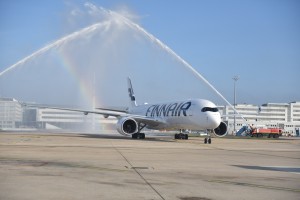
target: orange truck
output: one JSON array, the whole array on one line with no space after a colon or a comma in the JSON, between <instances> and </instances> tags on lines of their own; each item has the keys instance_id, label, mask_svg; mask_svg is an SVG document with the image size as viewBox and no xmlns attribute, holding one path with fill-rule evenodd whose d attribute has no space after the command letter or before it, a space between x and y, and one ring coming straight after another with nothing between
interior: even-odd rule
<instances>
[{"instance_id":1,"label":"orange truck","mask_svg":"<svg viewBox=\"0 0 300 200\"><path fill-rule=\"evenodd\" d=\"M267 136L269 138L280 138L278 137L282 135L282 130L279 128L256 128L252 129L250 133L251 137L260 137Z\"/></svg>"}]
</instances>

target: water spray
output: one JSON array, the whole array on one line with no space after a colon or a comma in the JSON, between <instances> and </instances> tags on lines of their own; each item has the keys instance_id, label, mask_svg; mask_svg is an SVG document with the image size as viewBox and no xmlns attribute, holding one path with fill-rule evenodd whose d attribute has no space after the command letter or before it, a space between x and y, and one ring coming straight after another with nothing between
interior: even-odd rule
<instances>
[{"instance_id":1,"label":"water spray","mask_svg":"<svg viewBox=\"0 0 300 200\"><path fill-rule=\"evenodd\" d=\"M112 16L115 16L119 18L130 27L135 29L139 31L152 41L157 44L164 50L168 52L169 54L173 56L188 69L198 78L199 78L206 84L219 96L233 109L235 113L243 119L245 123L247 123L244 117L238 113L234 107L218 90L206 79L197 71L186 61L177 54L170 48L153 35L148 32L143 28L137 24L133 22L127 18L113 11L109 10L107 10L101 7L101 11L102 10Z\"/></svg>"},{"instance_id":2,"label":"water spray","mask_svg":"<svg viewBox=\"0 0 300 200\"><path fill-rule=\"evenodd\" d=\"M94 24L88 27L84 28L79 31L73 32L73 33L66 36L44 47L37 51L26 57L14 64L4 70L5 71L0 72L0 77L4 75L4 74L25 63L29 60L51 49L52 48L57 48L60 46L64 43L73 39L80 35L93 31L100 27L105 26L107 26L110 22L108 21L104 21L106 22L98 23Z\"/></svg>"},{"instance_id":3,"label":"water spray","mask_svg":"<svg viewBox=\"0 0 300 200\"><path fill-rule=\"evenodd\" d=\"M153 35L148 32L143 28L129 19L122 15L116 12L100 7L99 8L90 3L86 3L85 6L89 7L95 11L101 11L107 14L113 18L117 22L121 22L125 24L129 27L140 32L147 38L154 43L171 55L176 58L177 61L181 63L189 70L190 70L195 77L203 81L207 85L220 97L233 109L235 113L237 113L246 123L246 120L241 116L227 99L210 83L186 61L178 55L170 48ZM83 34L92 32L102 27L108 27L111 23L112 20L107 20L103 22L97 23L92 25L70 34L44 47L30 55L26 57L9 67L0 73L0 77L6 73L25 63L29 60L36 57L53 48L57 48L61 46L66 42L70 41Z\"/></svg>"}]
</instances>

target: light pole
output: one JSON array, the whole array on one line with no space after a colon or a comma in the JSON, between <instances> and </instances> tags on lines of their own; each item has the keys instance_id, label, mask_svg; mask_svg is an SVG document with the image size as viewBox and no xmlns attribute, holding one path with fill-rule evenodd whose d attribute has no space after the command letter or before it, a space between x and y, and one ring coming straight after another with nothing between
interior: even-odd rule
<instances>
[{"instance_id":1,"label":"light pole","mask_svg":"<svg viewBox=\"0 0 300 200\"><path fill-rule=\"evenodd\" d=\"M239 81L239 76L235 75L232 79L234 80L234 135L236 132L236 108L235 110L236 106L236 83L238 79Z\"/></svg>"}]
</instances>

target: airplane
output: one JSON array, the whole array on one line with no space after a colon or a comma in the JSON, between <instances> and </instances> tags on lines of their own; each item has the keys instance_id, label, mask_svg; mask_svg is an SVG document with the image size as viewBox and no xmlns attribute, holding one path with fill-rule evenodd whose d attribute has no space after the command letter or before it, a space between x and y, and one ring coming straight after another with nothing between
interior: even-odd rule
<instances>
[{"instance_id":1,"label":"airplane","mask_svg":"<svg viewBox=\"0 0 300 200\"><path fill-rule=\"evenodd\" d=\"M24 106L74 111L81 112L86 115L90 113L103 115L106 118L110 116L116 117L118 120L116 126L117 131L122 135L126 136L130 136L134 139L145 139L145 134L140 132L145 128L156 130L178 130L181 132L175 135L175 139L188 139L188 134L182 132L182 130L208 130L214 137L224 137L227 133L227 124L221 121L221 116L215 104L208 100L202 99L191 99L183 101L178 101L166 103L150 104L138 105L136 101L131 81L129 77L127 78L129 98L130 96L131 107L125 109L103 108L95 108L98 110L86 110L56 107L31 105L23 103ZM204 139L204 143L211 143L211 135L210 134Z\"/></svg>"}]
</instances>

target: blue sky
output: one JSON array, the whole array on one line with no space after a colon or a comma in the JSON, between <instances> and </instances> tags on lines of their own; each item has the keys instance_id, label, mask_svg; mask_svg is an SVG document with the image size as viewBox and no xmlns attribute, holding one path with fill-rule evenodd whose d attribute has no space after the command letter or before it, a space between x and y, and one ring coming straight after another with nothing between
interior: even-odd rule
<instances>
[{"instance_id":1,"label":"blue sky","mask_svg":"<svg viewBox=\"0 0 300 200\"><path fill-rule=\"evenodd\" d=\"M135 20L144 28L162 41L188 62L232 102L233 90L233 75L239 75L240 79L237 84L237 103L261 104L268 102L283 102L300 101L300 1L296 0L195 0L185 1L181 0L173 1L169 0L163 1L154 0L150 1L92 0L93 4L113 10L119 10L125 8L136 16ZM67 19L67 12L78 5L83 4L87 1L29 0L0 0L0 71L1 71L49 43L69 33L73 27L65 27Z\"/></svg>"}]
</instances>

